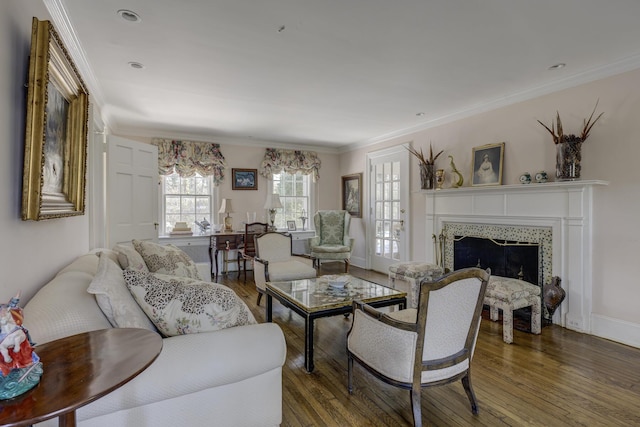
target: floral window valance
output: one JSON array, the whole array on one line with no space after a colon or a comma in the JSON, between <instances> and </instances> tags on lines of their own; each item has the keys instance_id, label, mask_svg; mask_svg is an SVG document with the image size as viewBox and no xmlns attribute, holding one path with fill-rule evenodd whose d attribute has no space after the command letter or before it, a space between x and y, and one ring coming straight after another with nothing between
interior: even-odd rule
<instances>
[{"instance_id":1,"label":"floral window valance","mask_svg":"<svg viewBox=\"0 0 640 427\"><path fill-rule=\"evenodd\" d=\"M260 174L268 179L273 179L273 175L282 171L293 174L299 173L306 175L312 175L313 183L319 179L319 171L321 164L316 152L267 148L264 158L261 165Z\"/></svg>"},{"instance_id":2,"label":"floral window valance","mask_svg":"<svg viewBox=\"0 0 640 427\"><path fill-rule=\"evenodd\" d=\"M154 138L152 144L158 146L159 170L160 175L168 175L175 172L182 177L189 177L194 176L196 172L203 176L212 176L214 185L218 185L224 178L224 171L227 166L226 161L220 150L220 145L215 143L187 141L181 141L168 139Z\"/></svg>"}]
</instances>

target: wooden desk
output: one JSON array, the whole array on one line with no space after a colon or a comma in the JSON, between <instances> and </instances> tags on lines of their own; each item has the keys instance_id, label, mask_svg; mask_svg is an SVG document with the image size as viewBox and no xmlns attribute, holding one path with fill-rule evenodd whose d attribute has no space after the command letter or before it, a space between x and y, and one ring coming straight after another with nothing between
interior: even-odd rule
<instances>
[{"instance_id":1,"label":"wooden desk","mask_svg":"<svg viewBox=\"0 0 640 427\"><path fill-rule=\"evenodd\" d=\"M218 268L218 255L219 251L224 251L225 261L224 272L226 273L227 262L237 262L237 258L231 261L227 258L230 250L237 250L243 242L244 232L236 231L232 232L224 232L214 233L210 235L209 255L211 264L215 266L215 275L212 274L212 281L216 280L219 273Z\"/></svg>"},{"instance_id":2,"label":"wooden desk","mask_svg":"<svg viewBox=\"0 0 640 427\"><path fill-rule=\"evenodd\" d=\"M79 334L36 346L35 350L42 362L44 372L38 385L22 395L10 400L0 401L0 426L26 426L56 417L59 417L59 426L76 426L75 410L102 397L125 384L142 372L156 359L162 348L162 339L158 334L144 329L122 328L114 328Z\"/></svg>"}]
</instances>

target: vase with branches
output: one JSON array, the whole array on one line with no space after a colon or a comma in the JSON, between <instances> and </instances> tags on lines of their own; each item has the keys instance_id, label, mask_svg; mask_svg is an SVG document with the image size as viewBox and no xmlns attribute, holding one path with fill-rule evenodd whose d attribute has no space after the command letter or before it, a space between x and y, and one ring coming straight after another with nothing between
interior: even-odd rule
<instances>
[{"instance_id":1,"label":"vase with branches","mask_svg":"<svg viewBox=\"0 0 640 427\"><path fill-rule=\"evenodd\" d=\"M407 147L407 150L418 159L419 163L421 183L421 189L433 189L435 180L434 167L436 159L443 153L443 149L434 156L432 145L430 142L429 158L426 158L421 147L419 152L415 149L411 147Z\"/></svg>"},{"instance_id":2,"label":"vase with branches","mask_svg":"<svg viewBox=\"0 0 640 427\"><path fill-rule=\"evenodd\" d=\"M603 111L593 120L598 104L598 99L589 118L583 120L583 127L580 135L570 134L565 134L559 112L557 113L555 122L552 122L550 127L539 120L537 120L552 136L556 149L556 176L558 180L574 180L580 178L581 170L581 148L582 144L588 137L592 128L604 114Z\"/></svg>"}]
</instances>

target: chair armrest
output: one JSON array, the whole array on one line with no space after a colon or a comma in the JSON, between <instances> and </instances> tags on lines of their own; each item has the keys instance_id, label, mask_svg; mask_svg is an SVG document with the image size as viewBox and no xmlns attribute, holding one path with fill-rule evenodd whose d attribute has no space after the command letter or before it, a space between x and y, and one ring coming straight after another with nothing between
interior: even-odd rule
<instances>
[{"instance_id":1,"label":"chair armrest","mask_svg":"<svg viewBox=\"0 0 640 427\"><path fill-rule=\"evenodd\" d=\"M395 328L407 331L413 332L417 332L417 324L408 322L401 321L390 317L386 314L371 306L359 300L353 300L353 312L355 313L356 310L361 310L365 314L383 323Z\"/></svg>"},{"instance_id":2,"label":"chair armrest","mask_svg":"<svg viewBox=\"0 0 640 427\"><path fill-rule=\"evenodd\" d=\"M320 238L319 236L315 236L309 239L309 245L312 247L321 245L320 244Z\"/></svg>"},{"instance_id":3,"label":"chair armrest","mask_svg":"<svg viewBox=\"0 0 640 427\"><path fill-rule=\"evenodd\" d=\"M343 244L346 246L349 246L351 250L353 250L354 242L355 242L355 238L347 237L344 240Z\"/></svg>"},{"instance_id":4,"label":"chair armrest","mask_svg":"<svg viewBox=\"0 0 640 427\"><path fill-rule=\"evenodd\" d=\"M268 266L269 262L269 261L261 259L262 258L255 257L254 260L254 262L258 262L264 265L265 267Z\"/></svg>"},{"instance_id":5,"label":"chair armrest","mask_svg":"<svg viewBox=\"0 0 640 427\"><path fill-rule=\"evenodd\" d=\"M313 261L310 256L306 255L292 255L292 257L291 258L295 260L303 263L310 266L313 266Z\"/></svg>"}]
</instances>

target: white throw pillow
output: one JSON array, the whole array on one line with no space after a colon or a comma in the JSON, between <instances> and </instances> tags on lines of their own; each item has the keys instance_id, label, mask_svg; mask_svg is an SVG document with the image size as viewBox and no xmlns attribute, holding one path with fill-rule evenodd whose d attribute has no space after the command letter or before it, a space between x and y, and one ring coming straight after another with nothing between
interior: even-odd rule
<instances>
[{"instance_id":1,"label":"white throw pillow","mask_svg":"<svg viewBox=\"0 0 640 427\"><path fill-rule=\"evenodd\" d=\"M218 330L256 323L254 316L244 302L229 288L220 284L201 281L183 277L172 276L154 273L148 273L126 270L124 276L127 286L140 306L154 323L160 332L167 336L171 336Z\"/></svg>"},{"instance_id":2,"label":"white throw pillow","mask_svg":"<svg viewBox=\"0 0 640 427\"><path fill-rule=\"evenodd\" d=\"M171 244L163 245L148 241L134 240L132 242L135 249L142 257L147 267L149 272L177 276L186 277L201 280L196 265L190 257L183 251L177 247Z\"/></svg>"},{"instance_id":3,"label":"white throw pillow","mask_svg":"<svg viewBox=\"0 0 640 427\"><path fill-rule=\"evenodd\" d=\"M142 328L156 331L155 326L137 304L128 289L125 282L122 269L105 253L100 254L97 272L87 290L90 293L95 295L98 305L113 327L122 327Z\"/></svg>"},{"instance_id":4,"label":"white throw pillow","mask_svg":"<svg viewBox=\"0 0 640 427\"><path fill-rule=\"evenodd\" d=\"M116 244L113 249L117 254L119 264L122 269L130 269L147 272L149 271L142 257L138 252L132 245L122 244Z\"/></svg>"}]
</instances>

